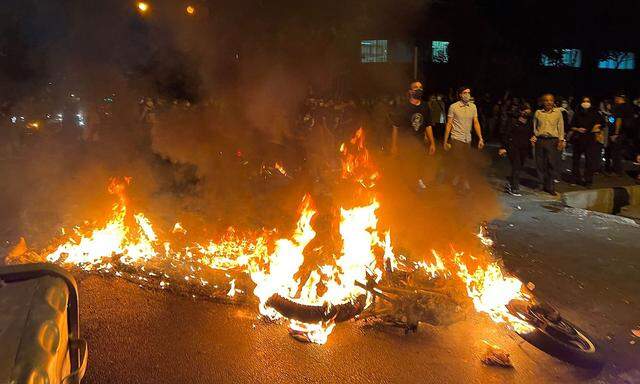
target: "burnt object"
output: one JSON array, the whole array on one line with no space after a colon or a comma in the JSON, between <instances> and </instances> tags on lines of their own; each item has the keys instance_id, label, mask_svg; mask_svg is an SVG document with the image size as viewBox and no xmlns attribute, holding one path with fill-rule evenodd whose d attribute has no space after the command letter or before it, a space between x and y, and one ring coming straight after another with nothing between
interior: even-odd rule
<instances>
[{"instance_id":1,"label":"burnt object","mask_svg":"<svg viewBox=\"0 0 640 384\"><path fill-rule=\"evenodd\" d=\"M266 305L274 309L287 318L306 323L311 323L326 322L330 320L337 322L342 322L354 318L362 312L366 308L367 295L358 295L355 300L351 302L335 305L326 304L321 306L317 305L308 305L297 303L278 294L275 294L267 300Z\"/></svg>"}]
</instances>

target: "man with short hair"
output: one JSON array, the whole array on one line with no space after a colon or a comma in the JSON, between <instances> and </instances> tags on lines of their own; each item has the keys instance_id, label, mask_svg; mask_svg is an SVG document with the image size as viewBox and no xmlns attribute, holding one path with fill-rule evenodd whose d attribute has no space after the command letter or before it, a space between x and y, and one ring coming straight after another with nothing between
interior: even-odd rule
<instances>
[{"instance_id":1,"label":"man with short hair","mask_svg":"<svg viewBox=\"0 0 640 384\"><path fill-rule=\"evenodd\" d=\"M543 108L536 111L533 120L533 126L534 134L531 138L531 142L535 144L535 150L536 164L539 180L544 191L554 196L556 195L554 179L559 172L557 168L561 151L565 148L564 119L562 112L558 109L554 107L555 99L553 95L549 93L542 96L541 100Z\"/></svg>"},{"instance_id":2,"label":"man with short hair","mask_svg":"<svg viewBox=\"0 0 640 384\"><path fill-rule=\"evenodd\" d=\"M471 157L472 127L478 137L478 149L484 148L484 142L478 117L477 109L475 105L471 100L471 89L468 87L460 87L458 90L458 96L459 100L450 106L448 113L443 146L445 151L451 151L451 157L452 169L455 175L452 184L457 185L459 181L462 181L464 190L469 190L470 188L468 175L469 163Z\"/></svg>"},{"instance_id":3,"label":"man with short hair","mask_svg":"<svg viewBox=\"0 0 640 384\"><path fill-rule=\"evenodd\" d=\"M403 135L405 139L404 144L405 148L401 149L401 155L407 159L411 159L410 154L410 147L417 144L422 148L427 147L427 154L434 155L436 151L431 119L431 113L427 102L422 100L424 92L422 82L416 81L411 83L408 93L408 101L397 106L396 112L390 115L392 123L391 152L394 155L398 153L398 147L399 135ZM427 165L422 163L427 158L425 157L419 159L420 164L418 164L419 171L417 176L412 174L410 178L418 178L410 181L412 183L417 181L418 186L420 190L426 189L424 170Z\"/></svg>"}]
</instances>

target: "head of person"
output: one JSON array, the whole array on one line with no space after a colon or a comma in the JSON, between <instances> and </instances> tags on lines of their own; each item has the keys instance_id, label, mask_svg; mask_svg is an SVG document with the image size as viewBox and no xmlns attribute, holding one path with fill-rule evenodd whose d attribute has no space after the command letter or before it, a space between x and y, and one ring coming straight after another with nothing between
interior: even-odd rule
<instances>
[{"instance_id":1,"label":"head of person","mask_svg":"<svg viewBox=\"0 0 640 384\"><path fill-rule=\"evenodd\" d=\"M568 100L564 99L562 101L561 99L560 105L562 108L567 109L569 108L569 104Z\"/></svg>"},{"instance_id":2,"label":"head of person","mask_svg":"<svg viewBox=\"0 0 640 384\"><path fill-rule=\"evenodd\" d=\"M417 100L421 100L423 96L424 90L422 83L418 81L417 81L410 83L409 93L408 91L410 99Z\"/></svg>"},{"instance_id":3,"label":"head of person","mask_svg":"<svg viewBox=\"0 0 640 384\"><path fill-rule=\"evenodd\" d=\"M554 108L555 104L555 98L553 94L549 93L545 94L541 97L541 103L543 108L548 111Z\"/></svg>"},{"instance_id":4,"label":"head of person","mask_svg":"<svg viewBox=\"0 0 640 384\"><path fill-rule=\"evenodd\" d=\"M457 94L460 100L464 102L465 103L467 103L471 101L471 90L469 87L463 86L458 88L458 90Z\"/></svg>"},{"instance_id":5,"label":"head of person","mask_svg":"<svg viewBox=\"0 0 640 384\"><path fill-rule=\"evenodd\" d=\"M626 95L622 93L620 93L616 95L614 99L614 102L616 105L623 104L626 102Z\"/></svg>"},{"instance_id":6,"label":"head of person","mask_svg":"<svg viewBox=\"0 0 640 384\"><path fill-rule=\"evenodd\" d=\"M525 118L525 119L530 117L532 113L532 109L530 104L526 102L523 102L519 107L519 117Z\"/></svg>"},{"instance_id":7,"label":"head of person","mask_svg":"<svg viewBox=\"0 0 640 384\"><path fill-rule=\"evenodd\" d=\"M638 97L634 100L633 104L639 107L640 107L640 97Z\"/></svg>"},{"instance_id":8,"label":"head of person","mask_svg":"<svg viewBox=\"0 0 640 384\"><path fill-rule=\"evenodd\" d=\"M589 110L592 106L592 102L590 97L586 96L583 96L581 100L580 106L582 110Z\"/></svg>"}]
</instances>

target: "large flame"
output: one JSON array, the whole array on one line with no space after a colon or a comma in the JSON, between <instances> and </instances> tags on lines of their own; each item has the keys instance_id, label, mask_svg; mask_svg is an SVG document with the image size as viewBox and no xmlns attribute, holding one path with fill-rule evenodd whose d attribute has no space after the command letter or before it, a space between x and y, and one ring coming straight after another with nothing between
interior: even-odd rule
<instances>
[{"instance_id":1,"label":"large flame","mask_svg":"<svg viewBox=\"0 0 640 384\"><path fill-rule=\"evenodd\" d=\"M519 332L529 332L532 326L507 312L506 306L512 299L529 300L521 282L513 277L505 276L497 263L482 264L470 256L475 268L472 273L462 252L453 252L451 258L444 258L433 249L428 260L416 260L405 263L407 257L395 255L390 231L379 232L377 211L382 205L375 195L375 187L379 174L364 144L364 131L359 129L353 138L339 147L342 158L342 177L353 181L365 191L369 203L361 206L341 207L339 220L340 249L327 260L305 260L305 252L317 235L311 223L317 214L310 195L305 195L299 207L299 217L291 236L273 240L264 235L240 235L232 228L218 240L189 243L186 239L189 232L178 222L167 232L184 239L179 246L160 238L153 229L153 224L142 212L131 213L126 193L131 178L113 178L107 189L116 199L109 217L103 225L84 229L76 227L57 248L46 256L47 261L68 266L77 266L85 270L118 271L114 261L153 275L145 267L157 260L168 260L172 266L180 262L189 261L189 272L182 276L183 281L206 285L207 281L196 274L198 270L223 271L228 280L224 292L231 298L244 291L238 289L239 275L247 274L255 285L253 292L259 303L259 312L263 317L274 320L281 319L283 315L267 305L269 298L276 294L301 304L329 307L350 302L362 295L367 295L367 305L371 304L371 295L354 283L384 279L384 273L394 273L399 267L424 270L431 277L458 278L463 282L476 310L486 314L497 323L504 323ZM324 344L335 325L333 320L311 324L289 319L291 331L304 334L309 341ZM478 237L485 246L491 246L491 241L481 230ZM290 177L280 163L276 162L275 169L283 175ZM166 270L160 273L166 277L175 272ZM170 283L160 280L160 285L163 289Z\"/></svg>"}]
</instances>

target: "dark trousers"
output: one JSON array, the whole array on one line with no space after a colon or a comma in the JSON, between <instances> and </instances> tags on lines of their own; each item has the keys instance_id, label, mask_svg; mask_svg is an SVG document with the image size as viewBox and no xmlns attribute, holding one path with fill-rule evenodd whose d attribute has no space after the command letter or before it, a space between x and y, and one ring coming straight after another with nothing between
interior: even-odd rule
<instances>
[{"instance_id":1,"label":"dark trousers","mask_svg":"<svg viewBox=\"0 0 640 384\"><path fill-rule=\"evenodd\" d=\"M584 181L586 183L593 183L593 174L599 169L600 148L599 143L590 135L584 135L576 138L573 142L573 151L572 174L576 182ZM582 174L580 164L583 154L585 158L584 174Z\"/></svg>"},{"instance_id":2,"label":"dark trousers","mask_svg":"<svg viewBox=\"0 0 640 384\"><path fill-rule=\"evenodd\" d=\"M624 135L618 135L616 141L612 141L610 137L606 150L606 170L614 172L618 174L622 174L624 172L623 163L624 154L626 149L626 143Z\"/></svg>"},{"instance_id":3,"label":"dark trousers","mask_svg":"<svg viewBox=\"0 0 640 384\"><path fill-rule=\"evenodd\" d=\"M547 191L555 191L554 180L556 173L559 173L557 169L560 159L560 152L558 149L559 138L548 138L538 137L535 146L535 154L536 166L539 180L543 187Z\"/></svg>"},{"instance_id":4,"label":"dark trousers","mask_svg":"<svg viewBox=\"0 0 640 384\"><path fill-rule=\"evenodd\" d=\"M507 149L507 153L511 166L511 174L510 183L511 189L515 191L519 190L520 180L520 175L524 167L527 158L528 158L531 151L531 144L528 142L523 144L511 144Z\"/></svg>"}]
</instances>

